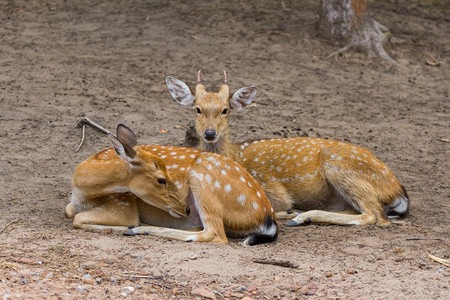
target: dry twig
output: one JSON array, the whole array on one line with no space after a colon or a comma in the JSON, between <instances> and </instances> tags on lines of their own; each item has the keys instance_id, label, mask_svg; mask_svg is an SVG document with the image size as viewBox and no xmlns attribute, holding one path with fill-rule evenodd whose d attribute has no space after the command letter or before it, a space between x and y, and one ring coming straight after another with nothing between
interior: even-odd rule
<instances>
[{"instance_id":1,"label":"dry twig","mask_svg":"<svg viewBox=\"0 0 450 300\"><path fill-rule=\"evenodd\" d=\"M142 278L157 279L154 276L148 275L122 275L126 277L137 278Z\"/></svg>"},{"instance_id":2,"label":"dry twig","mask_svg":"<svg viewBox=\"0 0 450 300\"><path fill-rule=\"evenodd\" d=\"M427 56L431 59L426 59L425 63L431 66L439 66L440 64L439 60L438 60L431 55L427 50L424 50L426 55L429 55Z\"/></svg>"},{"instance_id":3,"label":"dry twig","mask_svg":"<svg viewBox=\"0 0 450 300\"><path fill-rule=\"evenodd\" d=\"M285 36L290 38L291 36L291 34L282 32L278 30L269 30L271 31L267 31L266 34L270 35L271 34L279 35L281 36Z\"/></svg>"},{"instance_id":4,"label":"dry twig","mask_svg":"<svg viewBox=\"0 0 450 300\"><path fill-rule=\"evenodd\" d=\"M76 152L78 152L83 144L84 143L85 135L85 131L86 125L83 125L82 128L82 137L79 145L75 151Z\"/></svg>"},{"instance_id":5,"label":"dry twig","mask_svg":"<svg viewBox=\"0 0 450 300\"><path fill-rule=\"evenodd\" d=\"M429 253L428 257L433 260L439 263L443 264L447 266L450 266L450 260L446 259L439 258L430 254Z\"/></svg>"},{"instance_id":6,"label":"dry twig","mask_svg":"<svg viewBox=\"0 0 450 300\"><path fill-rule=\"evenodd\" d=\"M287 260L268 259L264 258L253 258L253 262L263 264L268 264L273 265L290 268L298 268L298 265L295 264Z\"/></svg>"},{"instance_id":7,"label":"dry twig","mask_svg":"<svg viewBox=\"0 0 450 300\"><path fill-rule=\"evenodd\" d=\"M424 240L434 240L443 241L443 239L437 238L408 238L405 240L409 241Z\"/></svg>"},{"instance_id":8,"label":"dry twig","mask_svg":"<svg viewBox=\"0 0 450 300\"><path fill-rule=\"evenodd\" d=\"M18 220L14 220L5 225L3 229L1 231L0 229L0 234L2 234L7 228L8 227L13 224L16 223L20 222L22 220L20 219L16 219Z\"/></svg>"},{"instance_id":9,"label":"dry twig","mask_svg":"<svg viewBox=\"0 0 450 300\"><path fill-rule=\"evenodd\" d=\"M75 127L80 127L84 125L88 125L106 134L112 133L110 131L104 128L86 117L82 117L77 120Z\"/></svg>"},{"instance_id":10,"label":"dry twig","mask_svg":"<svg viewBox=\"0 0 450 300\"><path fill-rule=\"evenodd\" d=\"M90 126L94 128L103 133L107 134L111 133L110 131L97 124L88 118L86 117L82 117L77 120L75 127L82 127L82 136L81 141L75 152L78 152L83 144L85 139L85 129L86 125Z\"/></svg>"}]
</instances>

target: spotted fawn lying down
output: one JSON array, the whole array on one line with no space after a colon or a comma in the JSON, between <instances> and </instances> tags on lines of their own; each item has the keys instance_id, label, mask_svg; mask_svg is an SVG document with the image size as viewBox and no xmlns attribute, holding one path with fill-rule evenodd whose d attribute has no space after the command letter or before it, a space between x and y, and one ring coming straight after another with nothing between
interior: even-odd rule
<instances>
[{"instance_id":1,"label":"spotted fawn lying down","mask_svg":"<svg viewBox=\"0 0 450 300\"><path fill-rule=\"evenodd\" d=\"M170 76L165 79L172 96L178 103L192 107L196 113L196 129L200 142L200 149L230 157L244 167L262 186L274 208L278 212L294 208L309 211L299 214L291 214L292 220L287 223L288 227L313 222L347 225L362 225L367 224L390 225L390 218L407 216L409 208L409 201L406 191L387 166L373 155L369 150L350 144L332 140L304 137L263 140L236 144L230 143L228 119L229 112L242 110L251 103L256 94L256 87L246 87L239 89L230 96L226 75L225 80L218 93L208 93L201 81L199 70L197 84L194 92L183 82ZM281 217L283 213L276 214Z\"/></svg>"},{"instance_id":2,"label":"spotted fawn lying down","mask_svg":"<svg viewBox=\"0 0 450 300\"><path fill-rule=\"evenodd\" d=\"M273 209L262 188L245 169L230 159L217 154L205 152L195 149L154 145L138 146L134 132L120 123L117 128L117 137L110 134L113 146L96 153L78 166L73 177L71 202L66 206L66 216L73 218L73 227L87 230L94 230L110 228L130 235L147 233L153 235L187 241L228 243L227 235L234 237L246 237L243 244L250 245L275 241L278 234L277 222Z\"/></svg>"}]
</instances>

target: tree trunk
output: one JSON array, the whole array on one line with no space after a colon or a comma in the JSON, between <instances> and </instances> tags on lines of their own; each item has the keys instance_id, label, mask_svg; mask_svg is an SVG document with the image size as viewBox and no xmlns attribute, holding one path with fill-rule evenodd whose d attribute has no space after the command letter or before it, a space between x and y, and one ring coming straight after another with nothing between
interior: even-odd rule
<instances>
[{"instance_id":1,"label":"tree trunk","mask_svg":"<svg viewBox=\"0 0 450 300\"><path fill-rule=\"evenodd\" d=\"M375 54L392 64L397 64L385 51L383 46L390 37L390 33L388 29L369 16L366 0L320 0L320 7L318 29L320 36L337 45L343 46L343 48L331 54L330 56L337 55L352 48L365 51L371 56Z\"/></svg>"}]
</instances>

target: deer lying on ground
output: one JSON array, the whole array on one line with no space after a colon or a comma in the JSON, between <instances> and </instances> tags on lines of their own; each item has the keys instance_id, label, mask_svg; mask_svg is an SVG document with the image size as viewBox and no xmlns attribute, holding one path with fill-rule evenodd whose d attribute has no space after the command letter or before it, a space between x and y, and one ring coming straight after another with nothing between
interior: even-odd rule
<instances>
[{"instance_id":1,"label":"deer lying on ground","mask_svg":"<svg viewBox=\"0 0 450 300\"><path fill-rule=\"evenodd\" d=\"M354 145L333 140L304 137L263 140L234 144L230 142L228 120L229 112L242 110L252 102L257 90L253 87L246 87L239 89L230 96L225 72L225 80L218 93L208 93L201 81L199 70L197 84L194 92L183 82L173 77L167 76L166 82L172 96L179 104L193 107L196 113L196 129L201 149L230 157L245 168L263 187L276 213L294 208L308 211L297 215L287 223L288 227L313 222L347 225L351 224L358 225L371 224L390 225L390 218L402 217L407 215L409 208L409 201L406 191L386 165L375 157L369 150Z\"/></svg>"},{"instance_id":2,"label":"deer lying on ground","mask_svg":"<svg viewBox=\"0 0 450 300\"><path fill-rule=\"evenodd\" d=\"M66 216L73 219L74 228L88 230L111 229L129 235L149 233L153 235L187 241L228 243L226 233L234 237L247 236L243 244L250 245L276 241L278 230L274 211L261 186L239 165L230 159L216 154L203 152L196 149L155 145L139 146L134 133L126 126L119 124L117 128L117 137L109 133L113 146L95 154L83 162L77 167L73 177L71 202L66 206ZM138 226L142 223L155 226Z\"/></svg>"}]
</instances>

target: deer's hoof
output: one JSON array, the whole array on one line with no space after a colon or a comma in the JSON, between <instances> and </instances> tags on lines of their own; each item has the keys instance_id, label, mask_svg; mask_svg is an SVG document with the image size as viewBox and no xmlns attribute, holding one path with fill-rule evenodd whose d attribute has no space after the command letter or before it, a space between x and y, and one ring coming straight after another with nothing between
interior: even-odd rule
<instances>
[{"instance_id":1,"label":"deer's hoof","mask_svg":"<svg viewBox=\"0 0 450 300\"><path fill-rule=\"evenodd\" d=\"M287 227L304 226L309 225L311 223L311 219L309 218L307 218L303 220L298 220L298 217L287 222L286 225Z\"/></svg>"},{"instance_id":2,"label":"deer's hoof","mask_svg":"<svg viewBox=\"0 0 450 300\"><path fill-rule=\"evenodd\" d=\"M130 229L125 231L124 230L123 235L130 236L134 236L138 234L139 233L137 233L132 229Z\"/></svg>"}]
</instances>

